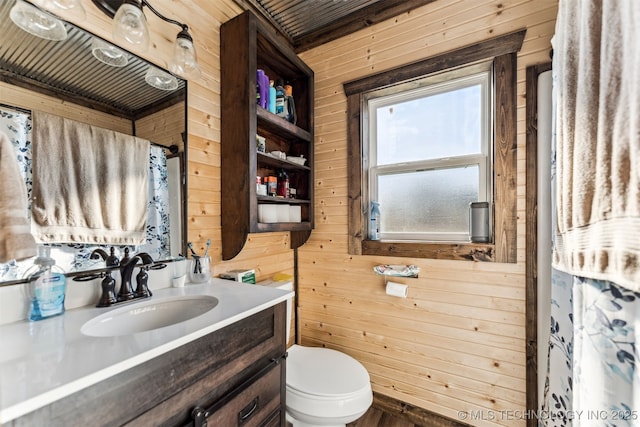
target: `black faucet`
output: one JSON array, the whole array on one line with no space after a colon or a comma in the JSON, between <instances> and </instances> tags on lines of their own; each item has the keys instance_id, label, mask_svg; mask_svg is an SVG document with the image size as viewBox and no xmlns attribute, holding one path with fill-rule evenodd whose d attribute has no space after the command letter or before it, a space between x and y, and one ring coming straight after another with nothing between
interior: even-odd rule
<instances>
[{"instance_id":1,"label":"black faucet","mask_svg":"<svg viewBox=\"0 0 640 427\"><path fill-rule=\"evenodd\" d=\"M111 246L110 251L110 256L102 249L98 248L93 250L90 256L90 259L95 259L102 258L106 263L106 267L115 267L119 265L119 261L115 253L115 248Z\"/></svg>"},{"instance_id":2,"label":"black faucet","mask_svg":"<svg viewBox=\"0 0 640 427\"><path fill-rule=\"evenodd\" d=\"M118 302L125 301L140 297L146 297L151 296L151 294L146 286L146 278L144 278L142 284L139 283L138 289L134 293L131 282L132 273L138 262L138 260L142 261L142 268L145 272L154 262L151 256L148 253L142 252L135 255L131 256L126 264L120 263L121 283L117 298ZM139 277L138 282L141 281Z\"/></svg>"}]
</instances>

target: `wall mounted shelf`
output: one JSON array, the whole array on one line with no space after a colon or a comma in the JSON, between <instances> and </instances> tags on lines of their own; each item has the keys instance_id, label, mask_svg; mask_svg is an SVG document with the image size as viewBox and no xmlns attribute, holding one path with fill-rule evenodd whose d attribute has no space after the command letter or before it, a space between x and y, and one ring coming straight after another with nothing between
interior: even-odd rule
<instances>
[{"instance_id":1,"label":"wall mounted shelf","mask_svg":"<svg viewBox=\"0 0 640 427\"><path fill-rule=\"evenodd\" d=\"M297 57L292 47L276 35L273 29L265 26L250 12L244 12L221 26L221 149L222 260L232 259L242 250L249 233L291 231L290 248L295 249L306 242L314 225L313 194L313 141L313 105L314 81L313 71ZM274 81L280 79L292 86L297 116L295 125L256 104L256 71L262 69ZM256 186L256 177L275 176L281 169L288 174L291 188L296 188L296 199L258 196ZM258 204L286 204L300 207L302 222L260 223L258 216ZM266 141L266 152L281 151L290 156L304 156L308 163L302 165L257 151L256 135L264 137Z\"/></svg>"}]
</instances>

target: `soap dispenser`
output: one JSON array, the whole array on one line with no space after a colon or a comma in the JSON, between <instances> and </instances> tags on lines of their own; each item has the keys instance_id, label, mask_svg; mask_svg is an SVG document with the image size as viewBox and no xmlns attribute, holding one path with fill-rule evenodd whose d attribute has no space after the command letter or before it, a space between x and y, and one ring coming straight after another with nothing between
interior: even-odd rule
<instances>
[{"instance_id":1,"label":"soap dispenser","mask_svg":"<svg viewBox=\"0 0 640 427\"><path fill-rule=\"evenodd\" d=\"M38 255L34 262L33 266L27 270L24 277L27 277L26 292L29 302L29 312L28 317L30 321L35 321L62 314L64 313L64 304L66 289L66 278L63 271L50 256L50 248L46 246L40 246L38 249Z\"/></svg>"}]
</instances>

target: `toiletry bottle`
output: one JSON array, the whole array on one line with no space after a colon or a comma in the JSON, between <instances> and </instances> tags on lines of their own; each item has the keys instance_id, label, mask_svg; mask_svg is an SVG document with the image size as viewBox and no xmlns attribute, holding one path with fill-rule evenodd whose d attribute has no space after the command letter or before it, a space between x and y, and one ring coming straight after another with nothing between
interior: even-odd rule
<instances>
[{"instance_id":1,"label":"toiletry bottle","mask_svg":"<svg viewBox=\"0 0 640 427\"><path fill-rule=\"evenodd\" d=\"M289 179L288 175L285 170L281 169L278 173L277 180L277 196L285 198L289 198Z\"/></svg>"},{"instance_id":2,"label":"toiletry bottle","mask_svg":"<svg viewBox=\"0 0 640 427\"><path fill-rule=\"evenodd\" d=\"M268 111L275 114L276 112L276 90L274 86L274 81L270 79L269 84L269 96Z\"/></svg>"},{"instance_id":3,"label":"toiletry bottle","mask_svg":"<svg viewBox=\"0 0 640 427\"><path fill-rule=\"evenodd\" d=\"M257 89L256 96L258 105L265 109L268 107L269 80L263 69L258 69L256 75L257 85Z\"/></svg>"},{"instance_id":4,"label":"toiletry bottle","mask_svg":"<svg viewBox=\"0 0 640 427\"><path fill-rule=\"evenodd\" d=\"M291 85L284 85L285 95L285 106L286 118L290 123L296 124L297 120L297 116L295 106L293 95L293 89Z\"/></svg>"},{"instance_id":5,"label":"toiletry bottle","mask_svg":"<svg viewBox=\"0 0 640 427\"><path fill-rule=\"evenodd\" d=\"M50 248L45 246L38 247L38 255L34 262L34 265L26 272L25 277L28 277L26 292L29 299L29 320L34 321L43 319L64 313L64 303L66 288L66 278L63 271L60 267L55 265L55 260L50 257Z\"/></svg>"},{"instance_id":6,"label":"toiletry bottle","mask_svg":"<svg viewBox=\"0 0 640 427\"><path fill-rule=\"evenodd\" d=\"M372 200L371 205L370 219L369 236L369 240L379 240L380 226L380 216L379 203Z\"/></svg>"},{"instance_id":7,"label":"toiletry bottle","mask_svg":"<svg viewBox=\"0 0 640 427\"><path fill-rule=\"evenodd\" d=\"M275 111L276 115L281 116L279 117L286 118L287 113L285 109L285 92L283 86L283 82L280 78L277 82L275 87L276 91Z\"/></svg>"},{"instance_id":8,"label":"toiletry bottle","mask_svg":"<svg viewBox=\"0 0 640 427\"><path fill-rule=\"evenodd\" d=\"M267 179L267 192L268 196L270 196L275 197L277 193L277 180L276 176L268 176Z\"/></svg>"}]
</instances>

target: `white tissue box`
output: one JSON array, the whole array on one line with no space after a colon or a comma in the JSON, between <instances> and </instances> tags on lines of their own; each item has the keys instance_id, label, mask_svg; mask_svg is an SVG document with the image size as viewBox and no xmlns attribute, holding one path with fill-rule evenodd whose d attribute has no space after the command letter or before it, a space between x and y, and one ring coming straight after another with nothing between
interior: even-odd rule
<instances>
[{"instance_id":1,"label":"white tissue box","mask_svg":"<svg viewBox=\"0 0 640 427\"><path fill-rule=\"evenodd\" d=\"M255 272L254 268L249 270L233 270L223 273L221 273L219 277L223 279L232 280L245 283L254 284L256 283L255 276Z\"/></svg>"}]
</instances>

